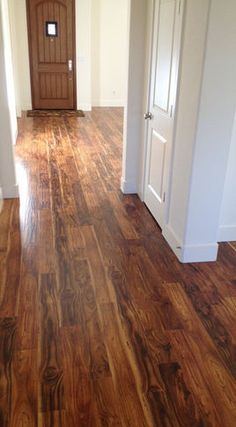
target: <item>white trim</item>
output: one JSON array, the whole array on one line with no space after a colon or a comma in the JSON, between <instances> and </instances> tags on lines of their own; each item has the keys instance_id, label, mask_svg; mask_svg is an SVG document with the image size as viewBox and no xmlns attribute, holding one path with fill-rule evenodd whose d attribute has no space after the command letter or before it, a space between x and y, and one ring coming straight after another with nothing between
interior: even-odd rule
<instances>
[{"instance_id":1,"label":"white trim","mask_svg":"<svg viewBox=\"0 0 236 427\"><path fill-rule=\"evenodd\" d=\"M208 262L213 262L217 260L218 250L219 245L217 243L198 245L182 245L170 226L168 225L164 227L162 234L181 263L185 263Z\"/></svg>"},{"instance_id":2,"label":"white trim","mask_svg":"<svg viewBox=\"0 0 236 427\"><path fill-rule=\"evenodd\" d=\"M236 241L236 225L225 225L219 227L218 236L218 242L223 242Z\"/></svg>"},{"instance_id":3,"label":"white trim","mask_svg":"<svg viewBox=\"0 0 236 427\"><path fill-rule=\"evenodd\" d=\"M32 110L32 104L30 105L22 105L22 107L20 107L21 111L25 111Z\"/></svg>"},{"instance_id":4,"label":"white trim","mask_svg":"<svg viewBox=\"0 0 236 427\"><path fill-rule=\"evenodd\" d=\"M87 112L92 111L92 109L91 104L79 104L77 108L79 109L77 110L89 111Z\"/></svg>"},{"instance_id":5,"label":"white trim","mask_svg":"<svg viewBox=\"0 0 236 427\"><path fill-rule=\"evenodd\" d=\"M13 142L13 145L16 145L17 140L18 136L18 124L15 131Z\"/></svg>"},{"instance_id":6,"label":"white trim","mask_svg":"<svg viewBox=\"0 0 236 427\"><path fill-rule=\"evenodd\" d=\"M180 261L183 263L207 262L214 262L217 260L218 250L219 245L217 243L213 243L211 244L184 246L182 250L181 259Z\"/></svg>"},{"instance_id":7,"label":"white trim","mask_svg":"<svg viewBox=\"0 0 236 427\"><path fill-rule=\"evenodd\" d=\"M179 260L181 259L181 253L182 249L180 240L173 230L170 226L171 225L164 225L163 229L162 230L162 234L169 245Z\"/></svg>"},{"instance_id":8,"label":"white trim","mask_svg":"<svg viewBox=\"0 0 236 427\"><path fill-rule=\"evenodd\" d=\"M16 185L10 186L3 188L3 195L4 199L18 198L19 196L19 189L17 183Z\"/></svg>"},{"instance_id":9,"label":"white trim","mask_svg":"<svg viewBox=\"0 0 236 427\"><path fill-rule=\"evenodd\" d=\"M99 99L101 100L96 100L92 101L92 106L95 107L123 107L125 106L125 102L122 98L122 100L110 99Z\"/></svg>"},{"instance_id":10,"label":"white trim","mask_svg":"<svg viewBox=\"0 0 236 427\"><path fill-rule=\"evenodd\" d=\"M3 198L2 189L0 186L0 213L1 213L3 205Z\"/></svg>"},{"instance_id":11,"label":"white trim","mask_svg":"<svg viewBox=\"0 0 236 427\"><path fill-rule=\"evenodd\" d=\"M120 187L123 194L137 194L137 184L131 181L126 181L122 176L121 181L121 183Z\"/></svg>"}]
</instances>

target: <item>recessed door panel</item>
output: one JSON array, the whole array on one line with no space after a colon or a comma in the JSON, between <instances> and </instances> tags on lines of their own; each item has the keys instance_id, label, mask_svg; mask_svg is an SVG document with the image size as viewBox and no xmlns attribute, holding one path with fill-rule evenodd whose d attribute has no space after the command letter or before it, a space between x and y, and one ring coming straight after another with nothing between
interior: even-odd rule
<instances>
[{"instance_id":1,"label":"recessed door panel","mask_svg":"<svg viewBox=\"0 0 236 427\"><path fill-rule=\"evenodd\" d=\"M166 140L154 130L152 132L152 137L150 155L150 166L149 185L150 189L154 194L160 201L161 202L163 198L163 180L164 170L165 156Z\"/></svg>"},{"instance_id":2,"label":"recessed door panel","mask_svg":"<svg viewBox=\"0 0 236 427\"><path fill-rule=\"evenodd\" d=\"M155 81L155 88L154 105L166 111L168 110L169 98L170 92L172 59L173 47L174 26L175 22L175 16L176 0L160 0L159 24L159 28L157 36L158 37L157 46L156 76Z\"/></svg>"},{"instance_id":3,"label":"recessed door panel","mask_svg":"<svg viewBox=\"0 0 236 427\"><path fill-rule=\"evenodd\" d=\"M28 17L29 39L31 70L31 80L33 108L38 109L71 109L76 108L75 53L75 7L74 0L28 0Z\"/></svg>"}]
</instances>

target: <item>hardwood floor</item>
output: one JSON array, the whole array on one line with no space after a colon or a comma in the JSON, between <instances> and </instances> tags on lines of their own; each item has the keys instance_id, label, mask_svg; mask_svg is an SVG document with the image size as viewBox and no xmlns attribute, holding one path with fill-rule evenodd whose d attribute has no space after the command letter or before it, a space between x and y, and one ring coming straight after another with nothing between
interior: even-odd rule
<instances>
[{"instance_id":1,"label":"hardwood floor","mask_svg":"<svg viewBox=\"0 0 236 427\"><path fill-rule=\"evenodd\" d=\"M84 118L21 118L17 148L17 170L20 189L20 203L16 200L5 201L0 221L0 427L96 427L105 426L140 427L236 427L236 245L221 244L218 262L209 264L181 265L165 242L158 227L146 208L136 196L123 196L119 190L122 141L122 109L96 109Z\"/></svg>"}]
</instances>

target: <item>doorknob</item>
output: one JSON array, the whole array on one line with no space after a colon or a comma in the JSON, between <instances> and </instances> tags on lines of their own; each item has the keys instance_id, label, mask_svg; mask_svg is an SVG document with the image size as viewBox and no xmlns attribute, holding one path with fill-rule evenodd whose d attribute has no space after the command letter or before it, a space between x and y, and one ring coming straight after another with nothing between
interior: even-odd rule
<instances>
[{"instance_id":1,"label":"doorknob","mask_svg":"<svg viewBox=\"0 0 236 427\"><path fill-rule=\"evenodd\" d=\"M73 67L73 63L72 60L68 60L68 67L69 71L72 71Z\"/></svg>"},{"instance_id":2,"label":"doorknob","mask_svg":"<svg viewBox=\"0 0 236 427\"><path fill-rule=\"evenodd\" d=\"M151 120L153 118L153 114L150 112L148 112L144 114L145 121L146 120Z\"/></svg>"}]
</instances>

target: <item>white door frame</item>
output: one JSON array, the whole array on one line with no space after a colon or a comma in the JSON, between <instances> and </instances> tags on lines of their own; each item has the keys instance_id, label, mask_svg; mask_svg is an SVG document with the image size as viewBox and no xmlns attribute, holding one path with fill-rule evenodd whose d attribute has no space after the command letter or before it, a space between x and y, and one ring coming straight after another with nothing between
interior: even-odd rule
<instances>
[{"instance_id":1,"label":"white door frame","mask_svg":"<svg viewBox=\"0 0 236 427\"><path fill-rule=\"evenodd\" d=\"M164 209L163 223L166 224L168 223L169 210L170 202L170 193L172 181L172 171L173 159L175 144L175 137L178 100L179 86L180 65L181 61L182 43L183 23L184 19L185 5L186 4L185 0L179 0L179 7L183 7L182 16L183 16L181 24L180 33L176 35L180 39L176 40L179 46L178 53L176 60L177 65L176 80L176 94L174 98L175 99L173 111L173 135L171 143L171 148L170 159L167 172L168 179L167 181L166 196L165 194L166 199ZM154 13L157 0L153 0L153 11L152 30L151 53L150 62L149 66L148 87L148 93L147 112L151 110L151 98L153 88L152 87L152 76L154 64L153 63L154 57L153 59L154 37L155 33L154 22ZM142 201L144 200L144 196L146 181L147 153L148 139L148 121L145 125L144 142L144 158L142 172Z\"/></svg>"},{"instance_id":2,"label":"white door frame","mask_svg":"<svg viewBox=\"0 0 236 427\"><path fill-rule=\"evenodd\" d=\"M146 15L140 16L139 21L136 22L137 28L141 31L145 32L147 40L146 39L145 51L141 40L140 43L141 46L140 55L143 68L143 73L138 82L144 91L140 104L136 109L130 117L129 99L135 99L135 89L130 86L128 78L127 89L127 106L125 109L123 155L123 166L121 182L121 189L124 194L132 194L137 193L142 201L144 200L145 176L145 170L147 162L147 144L148 126L143 116L149 109L150 105L152 58L154 27L154 12L155 0L151 0L148 4L146 2ZM164 223L168 223L172 171L173 157L175 146L176 119L178 112L179 81L177 87L175 110L173 113L174 117L172 149L171 155L167 193L164 217ZM130 36L128 58L129 70L132 65L133 69L140 67L140 62L135 62L135 58L132 57L133 47L133 41ZM181 38L183 33L185 14L185 0L181 0L184 9L181 33ZM130 0L130 7L140 7L139 0ZM179 62L177 76L177 80L179 80L182 46L182 41L179 56ZM134 127L135 122L140 135L129 133L130 129ZM131 12L130 19L130 26L135 25ZM133 160L136 156L140 160L134 164ZM136 92L140 89L137 85Z\"/></svg>"}]
</instances>

